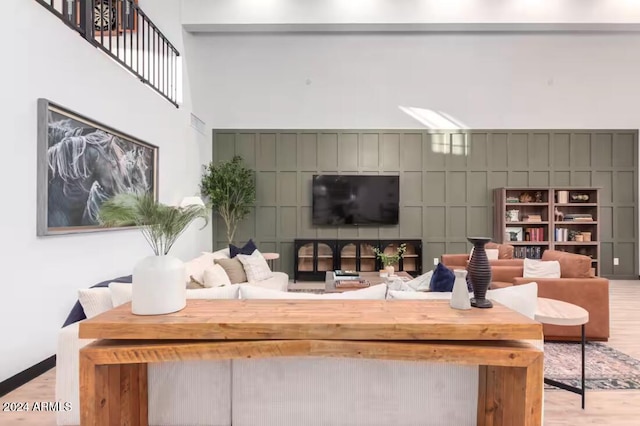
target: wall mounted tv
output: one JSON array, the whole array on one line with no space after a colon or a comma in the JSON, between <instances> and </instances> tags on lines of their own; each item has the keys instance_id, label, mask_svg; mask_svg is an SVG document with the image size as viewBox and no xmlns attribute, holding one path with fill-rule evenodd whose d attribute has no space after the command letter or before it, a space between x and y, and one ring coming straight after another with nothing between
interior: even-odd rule
<instances>
[{"instance_id":1,"label":"wall mounted tv","mask_svg":"<svg viewBox=\"0 0 640 426\"><path fill-rule=\"evenodd\" d=\"M314 175L312 181L312 192L313 196L312 211L312 224L317 225L389 225L398 224L399 212L399 177L383 175Z\"/></svg>"}]
</instances>

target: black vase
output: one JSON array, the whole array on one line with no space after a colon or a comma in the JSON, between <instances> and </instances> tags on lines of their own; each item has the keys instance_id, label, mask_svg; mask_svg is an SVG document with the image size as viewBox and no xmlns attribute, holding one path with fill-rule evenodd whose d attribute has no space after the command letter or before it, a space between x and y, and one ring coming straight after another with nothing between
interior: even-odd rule
<instances>
[{"instance_id":1,"label":"black vase","mask_svg":"<svg viewBox=\"0 0 640 426\"><path fill-rule=\"evenodd\" d=\"M467 237L468 241L472 243L474 247L473 253L467 267L468 273L467 277L473 289L474 296L471 300L471 305L480 308L490 308L493 306L491 301L486 298L486 293L490 284L492 275L491 268L485 249L485 245L492 240L486 237Z\"/></svg>"}]
</instances>

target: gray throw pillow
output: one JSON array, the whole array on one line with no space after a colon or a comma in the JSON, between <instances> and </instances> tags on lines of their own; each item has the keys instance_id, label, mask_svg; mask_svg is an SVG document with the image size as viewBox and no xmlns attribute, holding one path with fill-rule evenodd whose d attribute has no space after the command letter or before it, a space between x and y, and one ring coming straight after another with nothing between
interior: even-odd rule
<instances>
[{"instance_id":1,"label":"gray throw pillow","mask_svg":"<svg viewBox=\"0 0 640 426\"><path fill-rule=\"evenodd\" d=\"M214 259L215 264L219 264L224 269L228 276L231 283L232 284L244 283L247 282L247 277L243 265L237 257L230 259Z\"/></svg>"}]
</instances>

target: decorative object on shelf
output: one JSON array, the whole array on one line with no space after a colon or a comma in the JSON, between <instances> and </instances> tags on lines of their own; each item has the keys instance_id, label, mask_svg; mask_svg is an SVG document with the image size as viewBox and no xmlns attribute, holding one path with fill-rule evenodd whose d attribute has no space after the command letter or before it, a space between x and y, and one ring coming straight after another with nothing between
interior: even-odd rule
<instances>
[{"instance_id":1,"label":"decorative object on shelf","mask_svg":"<svg viewBox=\"0 0 640 426\"><path fill-rule=\"evenodd\" d=\"M536 191L535 196L535 202L537 203L541 203L543 202L542 193L541 191Z\"/></svg>"},{"instance_id":2,"label":"decorative object on shelf","mask_svg":"<svg viewBox=\"0 0 640 426\"><path fill-rule=\"evenodd\" d=\"M227 243L232 244L237 225L250 213L250 208L256 201L255 177L253 171L243 165L241 156L235 155L232 160L217 163L212 162L205 166L200 185L202 195L206 197L212 209L216 210L224 220L227 230Z\"/></svg>"},{"instance_id":3,"label":"decorative object on shelf","mask_svg":"<svg viewBox=\"0 0 640 426\"><path fill-rule=\"evenodd\" d=\"M492 302L486 298L486 293L490 284L492 275L490 266L485 249L485 245L492 240L487 237L468 237L467 240L473 244L474 250L467 267L468 275L468 279L472 285L474 296L470 302L472 306L480 308L489 308L493 307Z\"/></svg>"},{"instance_id":4,"label":"decorative object on shelf","mask_svg":"<svg viewBox=\"0 0 640 426\"><path fill-rule=\"evenodd\" d=\"M524 222L541 222L542 220L542 219L541 215L537 214L527 214L529 215L525 215L523 219Z\"/></svg>"},{"instance_id":5,"label":"decorative object on shelf","mask_svg":"<svg viewBox=\"0 0 640 426\"><path fill-rule=\"evenodd\" d=\"M454 272L455 278L450 302L450 306L455 309L466 310L471 308L467 280L467 276L468 272L465 270L459 270L457 269L452 272Z\"/></svg>"},{"instance_id":6,"label":"decorative object on shelf","mask_svg":"<svg viewBox=\"0 0 640 426\"><path fill-rule=\"evenodd\" d=\"M575 194L571 194L571 196L570 197L572 202L588 202L590 198L588 194L581 194L577 193Z\"/></svg>"},{"instance_id":7,"label":"decorative object on shelf","mask_svg":"<svg viewBox=\"0 0 640 426\"><path fill-rule=\"evenodd\" d=\"M518 197L510 196L505 199L506 203L519 203L519 199Z\"/></svg>"},{"instance_id":8,"label":"decorative object on shelf","mask_svg":"<svg viewBox=\"0 0 640 426\"><path fill-rule=\"evenodd\" d=\"M556 207L554 210L554 216L556 221L560 221L564 220L564 213L562 212Z\"/></svg>"},{"instance_id":9,"label":"decorative object on shelf","mask_svg":"<svg viewBox=\"0 0 640 426\"><path fill-rule=\"evenodd\" d=\"M557 198L556 202L560 204L565 204L569 202L569 191L563 190L559 190L561 191L557 191Z\"/></svg>"},{"instance_id":10,"label":"decorative object on shelf","mask_svg":"<svg viewBox=\"0 0 640 426\"><path fill-rule=\"evenodd\" d=\"M581 233L583 237L583 241L588 242L592 241L591 240L591 232L583 231Z\"/></svg>"},{"instance_id":11,"label":"decorative object on shelf","mask_svg":"<svg viewBox=\"0 0 640 426\"><path fill-rule=\"evenodd\" d=\"M523 228L521 227L507 227L506 229L506 233L508 233L509 237L508 241L523 241Z\"/></svg>"},{"instance_id":12,"label":"decorative object on shelf","mask_svg":"<svg viewBox=\"0 0 640 426\"><path fill-rule=\"evenodd\" d=\"M576 237L581 232L570 229L568 231L568 241L578 241Z\"/></svg>"},{"instance_id":13,"label":"decorative object on shelf","mask_svg":"<svg viewBox=\"0 0 640 426\"><path fill-rule=\"evenodd\" d=\"M38 236L112 230L99 225L98 212L103 201L121 193L148 194L157 200L158 162L158 147L147 143L88 118L45 99L38 99L37 231Z\"/></svg>"},{"instance_id":14,"label":"decorative object on shelf","mask_svg":"<svg viewBox=\"0 0 640 426\"><path fill-rule=\"evenodd\" d=\"M530 193L526 192L522 192L519 197L519 198L520 203L530 203L534 201L534 198Z\"/></svg>"},{"instance_id":15,"label":"decorative object on shelf","mask_svg":"<svg viewBox=\"0 0 640 426\"><path fill-rule=\"evenodd\" d=\"M510 209L512 210L507 210L506 215L506 217L507 221L512 222L518 222L519 220L519 215L520 211L516 209Z\"/></svg>"},{"instance_id":16,"label":"decorative object on shelf","mask_svg":"<svg viewBox=\"0 0 640 426\"><path fill-rule=\"evenodd\" d=\"M201 218L208 222L209 211L206 207L196 204L190 204L183 207L169 206L160 203L149 195L119 194L103 203L99 212L99 219L106 226L138 226L155 255L144 258L136 264L133 271L132 298L132 313L140 315L154 315L175 312L183 309L186 303L185 266L181 260L167 254L177 239L195 219Z\"/></svg>"},{"instance_id":17,"label":"decorative object on shelf","mask_svg":"<svg viewBox=\"0 0 640 426\"><path fill-rule=\"evenodd\" d=\"M372 248L377 258L381 261L390 278L395 272L394 264L398 263L400 259L402 259L406 250L406 243L401 243L398 247L395 252L396 253L390 254L386 253L376 247Z\"/></svg>"}]
</instances>

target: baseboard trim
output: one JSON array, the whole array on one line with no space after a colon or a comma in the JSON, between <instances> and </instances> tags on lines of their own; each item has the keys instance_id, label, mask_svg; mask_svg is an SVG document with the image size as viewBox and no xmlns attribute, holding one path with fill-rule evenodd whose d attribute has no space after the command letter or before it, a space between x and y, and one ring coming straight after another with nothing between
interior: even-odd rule
<instances>
[{"instance_id":1,"label":"baseboard trim","mask_svg":"<svg viewBox=\"0 0 640 426\"><path fill-rule=\"evenodd\" d=\"M5 395L32 380L49 370L55 367L56 363L56 355L52 355L52 356L32 366L0 383L0 397Z\"/></svg>"}]
</instances>

